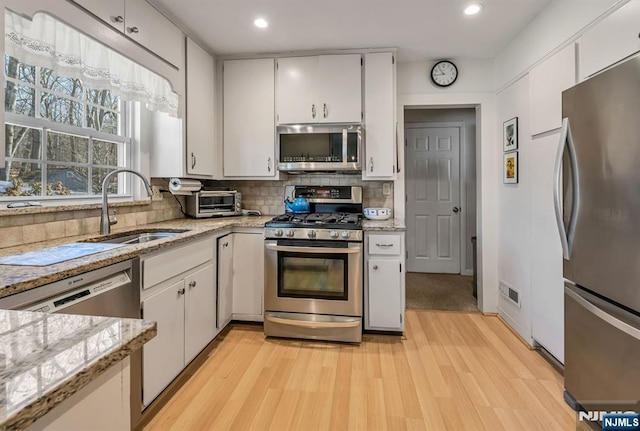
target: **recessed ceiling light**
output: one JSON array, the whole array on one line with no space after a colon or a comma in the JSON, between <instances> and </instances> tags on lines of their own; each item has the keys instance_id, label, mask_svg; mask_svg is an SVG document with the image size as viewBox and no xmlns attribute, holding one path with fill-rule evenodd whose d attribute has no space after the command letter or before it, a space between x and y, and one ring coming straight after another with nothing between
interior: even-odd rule
<instances>
[{"instance_id":1,"label":"recessed ceiling light","mask_svg":"<svg viewBox=\"0 0 640 431\"><path fill-rule=\"evenodd\" d=\"M259 28L264 28L268 27L268 23L265 19L261 18L259 18L254 21L254 25Z\"/></svg>"},{"instance_id":2,"label":"recessed ceiling light","mask_svg":"<svg viewBox=\"0 0 640 431\"><path fill-rule=\"evenodd\" d=\"M479 13L482 8L482 4L474 3L469 5L465 8L464 13L467 15L474 15L478 13Z\"/></svg>"}]
</instances>

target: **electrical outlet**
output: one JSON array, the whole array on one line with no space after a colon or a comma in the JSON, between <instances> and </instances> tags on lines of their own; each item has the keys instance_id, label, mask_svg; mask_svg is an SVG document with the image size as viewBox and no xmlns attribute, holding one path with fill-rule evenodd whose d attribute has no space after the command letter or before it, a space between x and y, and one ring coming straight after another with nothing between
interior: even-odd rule
<instances>
[{"instance_id":1,"label":"electrical outlet","mask_svg":"<svg viewBox=\"0 0 640 431\"><path fill-rule=\"evenodd\" d=\"M152 186L152 201L159 201L163 200L163 196L161 192L160 193L160 188L157 186Z\"/></svg>"},{"instance_id":2,"label":"electrical outlet","mask_svg":"<svg viewBox=\"0 0 640 431\"><path fill-rule=\"evenodd\" d=\"M382 190L383 195L387 196L391 195L392 185L392 183L383 183L383 192Z\"/></svg>"}]
</instances>

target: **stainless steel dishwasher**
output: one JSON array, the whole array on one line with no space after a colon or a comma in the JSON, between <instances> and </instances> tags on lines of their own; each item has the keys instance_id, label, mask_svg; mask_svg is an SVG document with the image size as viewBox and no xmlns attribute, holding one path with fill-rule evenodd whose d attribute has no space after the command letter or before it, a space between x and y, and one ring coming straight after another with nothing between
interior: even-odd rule
<instances>
[{"instance_id":1,"label":"stainless steel dishwasher","mask_svg":"<svg viewBox=\"0 0 640 431\"><path fill-rule=\"evenodd\" d=\"M85 273L0 299L0 308L41 312L129 318L141 318L140 306L139 259L129 260ZM142 358L141 349L134 352L130 357L131 383L131 404L132 430L140 419L142 407Z\"/></svg>"}]
</instances>

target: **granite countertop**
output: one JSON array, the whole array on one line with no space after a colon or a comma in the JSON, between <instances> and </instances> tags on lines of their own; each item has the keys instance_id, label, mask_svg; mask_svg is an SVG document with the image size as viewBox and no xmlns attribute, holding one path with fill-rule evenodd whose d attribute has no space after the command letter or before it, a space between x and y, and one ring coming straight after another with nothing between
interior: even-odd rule
<instances>
[{"instance_id":1,"label":"granite countertop","mask_svg":"<svg viewBox=\"0 0 640 431\"><path fill-rule=\"evenodd\" d=\"M405 231L406 227L403 221L397 219L379 220L373 220L363 219L363 230L368 231Z\"/></svg>"},{"instance_id":2,"label":"granite countertop","mask_svg":"<svg viewBox=\"0 0 640 431\"><path fill-rule=\"evenodd\" d=\"M0 430L24 429L92 381L110 367L128 356L156 335L156 323L143 320L59 314L51 314L22 311L0 310L0 385L3 389L0 393Z\"/></svg>"},{"instance_id":3,"label":"granite countertop","mask_svg":"<svg viewBox=\"0 0 640 431\"><path fill-rule=\"evenodd\" d=\"M120 236L126 233L145 231L189 230L173 236L140 244L132 244L46 266L0 265L0 298L34 288L96 269L127 260L161 249L170 247L233 227L264 227L264 223L270 220L273 216L241 216L235 217L200 219L178 219L141 226L131 229L113 230L111 236ZM99 234L63 238L58 240L29 244L0 250L0 256L7 256L65 244L97 238Z\"/></svg>"}]
</instances>

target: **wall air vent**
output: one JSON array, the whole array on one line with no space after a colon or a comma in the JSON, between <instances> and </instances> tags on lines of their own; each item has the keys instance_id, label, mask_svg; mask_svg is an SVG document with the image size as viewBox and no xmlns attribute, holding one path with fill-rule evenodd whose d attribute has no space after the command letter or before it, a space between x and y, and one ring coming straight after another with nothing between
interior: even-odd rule
<instances>
[{"instance_id":1,"label":"wall air vent","mask_svg":"<svg viewBox=\"0 0 640 431\"><path fill-rule=\"evenodd\" d=\"M521 306L519 291L504 281L500 281L500 285L499 288L500 294L516 306L520 308Z\"/></svg>"}]
</instances>

